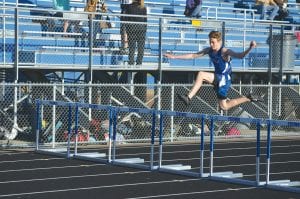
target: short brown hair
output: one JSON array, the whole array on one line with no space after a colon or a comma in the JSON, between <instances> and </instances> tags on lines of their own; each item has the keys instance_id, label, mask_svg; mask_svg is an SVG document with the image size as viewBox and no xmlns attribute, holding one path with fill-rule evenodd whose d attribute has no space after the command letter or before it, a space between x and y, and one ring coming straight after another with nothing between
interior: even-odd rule
<instances>
[{"instance_id":1,"label":"short brown hair","mask_svg":"<svg viewBox=\"0 0 300 199\"><path fill-rule=\"evenodd\" d=\"M209 39L215 38L216 39L219 41L222 40L222 33L218 31L211 31L209 34Z\"/></svg>"}]
</instances>

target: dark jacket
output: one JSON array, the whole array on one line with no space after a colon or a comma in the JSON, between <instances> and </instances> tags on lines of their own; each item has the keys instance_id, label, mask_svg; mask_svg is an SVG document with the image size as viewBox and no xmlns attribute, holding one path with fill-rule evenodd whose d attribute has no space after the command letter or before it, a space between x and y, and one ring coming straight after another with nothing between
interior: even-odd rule
<instances>
[{"instance_id":1,"label":"dark jacket","mask_svg":"<svg viewBox=\"0 0 300 199\"><path fill-rule=\"evenodd\" d=\"M135 23L126 25L128 26L128 27L127 31L133 33L142 32L146 32L147 28L146 21L147 23L147 17L126 17L126 21L137 22L143 22L141 23ZM130 5L129 4L126 15L127 14L132 15L141 15L145 16L147 15L147 11L146 7L141 7L138 3L134 3Z\"/></svg>"},{"instance_id":2,"label":"dark jacket","mask_svg":"<svg viewBox=\"0 0 300 199\"><path fill-rule=\"evenodd\" d=\"M141 7L138 3L134 2L135 3L131 4L128 6L126 14L135 15L142 15L146 16L147 15L147 11L146 7ZM147 21L147 17L126 17L126 21L138 22L142 22L146 23ZM143 25L141 24L134 24L137 25Z\"/></svg>"}]
</instances>

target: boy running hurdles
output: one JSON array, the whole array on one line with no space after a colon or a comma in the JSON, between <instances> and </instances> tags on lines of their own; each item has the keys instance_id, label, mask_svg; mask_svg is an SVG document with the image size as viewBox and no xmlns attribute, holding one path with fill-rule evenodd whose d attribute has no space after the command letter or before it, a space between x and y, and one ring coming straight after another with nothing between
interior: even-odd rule
<instances>
[{"instance_id":1,"label":"boy running hurdles","mask_svg":"<svg viewBox=\"0 0 300 199\"><path fill-rule=\"evenodd\" d=\"M183 101L187 105L189 105L192 98L196 95L197 91L201 88L203 81L213 85L216 91L220 108L223 110L228 110L243 103L252 102L263 101L262 97L251 93L246 96L234 99L228 99L227 96L229 89L231 85L231 75L232 71L231 64L231 57L241 59L245 57L252 49L256 47L256 42L251 40L249 48L244 51L239 53L224 47L223 48L222 35L219 31L211 31L209 34L209 40L210 46L196 53L185 54L179 55L175 55L167 53L164 56L171 59L194 59L206 55L208 55L214 65L215 70L214 73L208 72L199 71L195 82L191 90L188 94L184 95L178 95L179 99Z\"/></svg>"}]
</instances>

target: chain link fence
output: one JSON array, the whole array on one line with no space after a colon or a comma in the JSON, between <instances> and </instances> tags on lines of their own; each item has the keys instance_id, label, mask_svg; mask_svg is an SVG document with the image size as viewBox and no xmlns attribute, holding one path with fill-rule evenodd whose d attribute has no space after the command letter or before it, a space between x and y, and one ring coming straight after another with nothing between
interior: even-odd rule
<instances>
[{"instance_id":1,"label":"chain link fence","mask_svg":"<svg viewBox=\"0 0 300 199\"><path fill-rule=\"evenodd\" d=\"M0 85L1 91L0 111L1 117L1 134L2 144L21 145L32 145L35 139L36 119L36 99L72 102L78 102L136 108L150 108L175 111L200 113L212 115L220 115L251 118L257 118L296 121L300 121L299 98L299 86L280 85L234 85L229 93L229 98L235 98L251 91L264 96L264 101L256 103L246 103L227 111L220 111L214 89L210 86L204 85L192 101L191 106L186 106L175 96L188 92L192 85L144 85L82 84L78 85L70 84L7 84L3 83ZM78 120L79 130L82 134L81 141L88 143L93 143L97 142L106 143L108 134L108 111L95 110L88 108L79 108ZM40 138L44 143L65 142L68 122L68 107L44 106L42 110L42 132ZM149 139L149 128L151 128L151 118L135 113L119 113L117 120L117 138L123 142L141 142ZM165 138L170 141L185 139L194 139L201 134L201 128L197 120L181 117L171 116L166 118L164 123L167 127ZM224 122L216 122L214 127L216 136L225 136L233 134L245 136L255 135L253 127L246 123ZM286 133L295 133L294 128L282 127ZM207 134L210 125L206 124ZM74 120L71 127L74 129Z\"/></svg>"},{"instance_id":2,"label":"chain link fence","mask_svg":"<svg viewBox=\"0 0 300 199\"><path fill-rule=\"evenodd\" d=\"M160 56L169 51L177 54L198 51L210 45L206 36L212 30L218 30L223 33L225 45L235 51L247 49L250 40L257 40L258 46L247 58L240 60L233 60L233 67L238 70L274 67L274 69L292 69L299 64L299 47L291 33L300 26L291 24L276 24L272 27L268 24L244 21L243 25L238 21L233 20L229 23L215 20L198 19L192 20L186 18L147 16L147 23L122 20L119 14L107 13L63 12L34 8L9 7L1 6L0 11L1 44L0 61L0 81L7 82L87 82L96 82L100 84L11 84L1 83L0 108L0 134L3 144L31 145L34 140L35 126L35 99L43 99L72 102L81 102L125 107L150 108L217 115L221 114L231 116L267 118L297 121L299 117L299 86L273 85L233 85L228 98L233 98L253 92L264 96L264 103L248 103L227 111L220 111L217 99L211 86L203 86L188 108L176 98L177 94L185 94L191 89L191 85L146 85L147 73L139 69L151 69L154 74L158 70L184 70L197 71L201 69L213 70L212 65L207 57L195 60L169 60ZM107 127L107 113L81 107L79 116L80 131L89 135L81 137L84 142L105 142ZM43 107L42 134L41 138L45 143L64 142L67 118L67 110L63 108ZM149 118L134 114L129 116L121 114L118 119L119 137L127 142L144 140L149 138L143 130L147 128ZM165 121L169 129L168 140L175 140L199 135L199 126L196 120L170 117ZM229 123L216 124L217 135L226 135L231 129L236 128L242 133L253 128L248 125ZM63 75L68 70L76 71L70 79ZM186 81L188 74L181 77L166 77L172 79ZM133 41L138 43L133 54ZM118 83L123 84L103 84L103 82ZM68 26L64 29L66 22ZM283 56L283 52L288 54Z\"/></svg>"}]
</instances>

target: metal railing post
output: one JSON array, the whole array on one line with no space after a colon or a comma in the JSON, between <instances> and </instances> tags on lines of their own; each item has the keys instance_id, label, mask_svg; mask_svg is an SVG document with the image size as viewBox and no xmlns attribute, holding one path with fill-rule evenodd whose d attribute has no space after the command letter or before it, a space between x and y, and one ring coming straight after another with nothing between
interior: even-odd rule
<instances>
[{"instance_id":1,"label":"metal railing post","mask_svg":"<svg viewBox=\"0 0 300 199\"><path fill-rule=\"evenodd\" d=\"M171 127L171 142L175 141L174 140L174 131L175 133L174 125L174 116L171 116L170 120L171 119L170 123ZM174 111L174 103L175 99L174 101L175 92L174 85L172 85L171 88L171 111Z\"/></svg>"},{"instance_id":2,"label":"metal railing post","mask_svg":"<svg viewBox=\"0 0 300 199\"><path fill-rule=\"evenodd\" d=\"M201 120L201 135L200 140L201 138L200 149L200 177L205 177L203 176L204 172L204 142L205 126L205 117L206 116L202 115Z\"/></svg>"},{"instance_id":3,"label":"metal railing post","mask_svg":"<svg viewBox=\"0 0 300 199\"><path fill-rule=\"evenodd\" d=\"M270 119L267 123L267 147L266 156L267 160L266 169L266 184L269 184L270 178L270 165L271 149L271 123Z\"/></svg>"},{"instance_id":4,"label":"metal railing post","mask_svg":"<svg viewBox=\"0 0 300 199\"><path fill-rule=\"evenodd\" d=\"M163 115L164 114L160 113L160 121L159 136L159 169L162 165L162 151L163 135L163 128L164 130L163 125L164 125L163 120Z\"/></svg>"},{"instance_id":5,"label":"metal railing post","mask_svg":"<svg viewBox=\"0 0 300 199\"><path fill-rule=\"evenodd\" d=\"M78 104L76 104L75 115L75 142L74 155L77 155L78 145L78 124L79 120L78 122L79 118L79 108Z\"/></svg>"},{"instance_id":6,"label":"metal railing post","mask_svg":"<svg viewBox=\"0 0 300 199\"><path fill-rule=\"evenodd\" d=\"M260 182L260 156L261 152L260 147L261 147L260 142L260 134L261 126L261 122L260 120L256 123L257 127L257 132L256 149L256 185L258 186Z\"/></svg>"},{"instance_id":7,"label":"metal railing post","mask_svg":"<svg viewBox=\"0 0 300 199\"><path fill-rule=\"evenodd\" d=\"M41 120L40 115L40 102L41 101L37 100L36 105L37 106L36 109L36 150L39 150L39 141L40 127L41 127L40 124L40 118Z\"/></svg>"},{"instance_id":8,"label":"metal railing post","mask_svg":"<svg viewBox=\"0 0 300 199\"><path fill-rule=\"evenodd\" d=\"M152 120L151 135L151 146L150 161L150 170L153 170L154 168L154 150L155 138L156 122L156 114L155 110L153 110L152 115Z\"/></svg>"},{"instance_id":9,"label":"metal railing post","mask_svg":"<svg viewBox=\"0 0 300 199\"><path fill-rule=\"evenodd\" d=\"M52 114L52 148L55 148L56 132L56 105L53 105ZM56 92L57 86L58 85L54 84L53 89L53 99L51 100L56 101Z\"/></svg>"},{"instance_id":10,"label":"metal railing post","mask_svg":"<svg viewBox=\"0 0 300 199\"><path fill-rule=\"evenodd\" d=\"M73 106L69 105L68 114L68 136L67 140L68 138L67 143L68 141L67 148L67 157L70 158L70 147L71 141L72 127L71 128L72 124L72 107Z\"/></svg>"},{"instance_id":11,"label":"metal railing post","mask_svg":"<svg viewBox=\"0 0 300 199\"><path fill-rule=\"evenodd\" d=\"M214 119L215 118L211 117L210 132L210 174L208 175L213 176L213 161L214 155L213 156L214 151L213 153L214 149Z\"/></svg>"}]
</instances>

